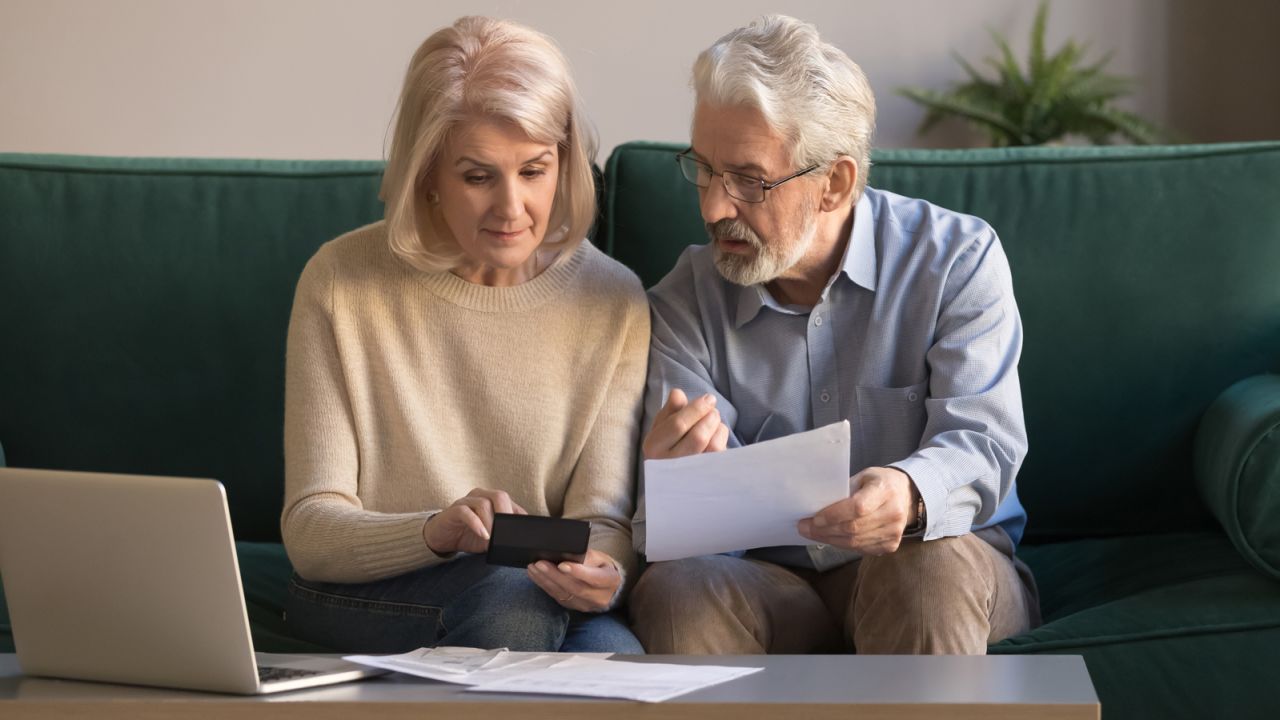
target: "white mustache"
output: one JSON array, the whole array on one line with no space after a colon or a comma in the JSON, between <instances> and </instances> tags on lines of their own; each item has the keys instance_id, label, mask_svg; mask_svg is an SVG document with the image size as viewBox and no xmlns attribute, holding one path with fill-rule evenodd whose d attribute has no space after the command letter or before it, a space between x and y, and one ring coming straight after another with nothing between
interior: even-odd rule
<instances>
[{"instance_id":1,"label":"white mustache","mask_svg":"<svg viewBox=\"0 0 1280 720\"><path fill-rule=\"evenodd\" d=\"M706 223L705 228L712 241L722 238L732 238L746 242L754 248L758 249L763 247L763 243L757 234L743 222L739 220L726 218L714 223Z\"/></svg>"}]
</instances>

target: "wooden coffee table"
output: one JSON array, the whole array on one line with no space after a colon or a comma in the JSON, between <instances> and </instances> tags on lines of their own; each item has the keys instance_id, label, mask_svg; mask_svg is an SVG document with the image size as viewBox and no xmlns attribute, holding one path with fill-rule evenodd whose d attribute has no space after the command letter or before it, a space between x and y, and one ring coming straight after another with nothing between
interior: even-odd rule
<instances>
[{"instance_id":1,"label":"wooden coffee table","mask_svg":"<svg viewBox=\"0 0 1280 720\"><path fill-rule=\"evenodd\" d=\"M729 656L713 657L658 656L634 657L625 660L765 667L764 671L658 704L570 697L468 693L458 686L396 674L360 682L265 696L243 697L22 676L14 654L0 655L0 719L26 718L199 718L333 720L369 716L379 720L445 718L507 718L513 720L677 720L749 720L778 717L859 719L918 718L922 720L1027 718L1098 720L1100 705L1081 656L1022 655L974 657L948 656L927 657L832 655Z\"/></svg>"}]
</instances>

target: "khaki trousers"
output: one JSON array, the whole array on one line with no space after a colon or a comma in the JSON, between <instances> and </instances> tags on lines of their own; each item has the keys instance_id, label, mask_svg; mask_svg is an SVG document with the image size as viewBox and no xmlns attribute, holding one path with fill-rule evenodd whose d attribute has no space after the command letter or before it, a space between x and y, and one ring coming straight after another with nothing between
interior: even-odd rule
<instances>
[{"instance_id":1,"label":"khaki trousers","mask_svg":"<svg viewBox=\"0 0 1280 720\"><path fill-rule=\"evenodd\" d=\"M996 526L963 536L930 541L906 540L895 553L862 559L825 572L785 567L758 560L717 555L651 564L636 584L629 603L633 629L648 652L672 654L746 654L856 651L865 654L985 654L987 645L1027 630L1040 623L1037 592L1029 569L1014 556L1012 543L1004 530Z\"/></svg>"}]
</instances>

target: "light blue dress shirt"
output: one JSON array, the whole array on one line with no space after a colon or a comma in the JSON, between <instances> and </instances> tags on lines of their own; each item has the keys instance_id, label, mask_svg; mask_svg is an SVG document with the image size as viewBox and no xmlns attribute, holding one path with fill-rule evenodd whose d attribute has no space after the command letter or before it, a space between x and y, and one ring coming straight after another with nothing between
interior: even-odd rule
<instances>
[{"instance_id":1,"label":"light blue dress shirt","mask_svg":"<svg viewBox=\"0 0 1280 720\"><path fill-rule=\"evenodd\" d=\"M672 387L682 389L691 399L713 392L732 448L848 420L851 425L850 475L870 466L894 466L910 475L926 505L925 540L961 535L980 528L1001 525L1017 544L1027 518L1017 496L1015 477L1028 449L1017 370L1023 336L1006 258L994 230L981 219L940 208L928 202L867 188L859 201L841 265L813 308L779 305L763 285L744 287L727 282L715 269L711 245L692 246L682 254L673 270L650 291L652 334L644 427L646 434ZM778 562L827 569L857 558L856 553L814 544L806 549L774 549L753 553ZM643 479L633 531L637 548L643 552L645 537Z\"/></svg>"}]
</instances>

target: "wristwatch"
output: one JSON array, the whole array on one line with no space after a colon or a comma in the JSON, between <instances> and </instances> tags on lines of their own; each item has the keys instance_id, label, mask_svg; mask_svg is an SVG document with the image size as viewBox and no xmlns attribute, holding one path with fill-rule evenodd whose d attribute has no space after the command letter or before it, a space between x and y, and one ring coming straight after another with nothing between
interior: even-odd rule
<instances>
[{"instance_id":1,"label":"wristwatch","mask_svg":"<svg viewBox=\"0 0 1280 720\"><path fill-rule=\"evenodd\" d=\"M923 537L927 526L926 509L925 503L922 495L917 490L915 493L917 516L915 523L905 528L903 532L903 538Z\"/></svg>"}]
</instances>

